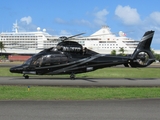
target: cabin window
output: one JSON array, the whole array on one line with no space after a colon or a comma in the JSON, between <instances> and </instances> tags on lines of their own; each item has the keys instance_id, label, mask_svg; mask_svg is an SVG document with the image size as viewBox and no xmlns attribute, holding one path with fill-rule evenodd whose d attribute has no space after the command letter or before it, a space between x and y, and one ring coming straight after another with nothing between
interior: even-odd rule
<instances>
[{"instance_id":1,"label":"cabin window","mask_svg":"<svg viewBox=\"0 0 160 120\"><path fill-rule=\"evenodd\" d=\"M40 67L42 63L42 57L40 57L34 61L33 62L32 64L37 67Z\"/></svg>"},{"instance_id":2,"label":"cabin window","mask_svg":"<svg viewBox=\"0 0 160 120\"><path fill-rule=\"evenodd\" d=\"M67 56L66 56L62 54L56 54L58 55L53 55L53 59L51 61L52 64L61 64L69 62L68 61L68 60Z\"/></svg>"},{"instance_id":3,"label":"cabin window","mask_svg":"<svg viewBox=\"0 0 160 120\"><path fill-rule=\"evenodd\" d=\"M46 66L51 64L50 61L50 59L51 55L46 55L42 57L42 66Z\"/></svg>"},{"instance_id":4,"label":"cabin window","mask_svg":"<svg viewBox=\"0 0 160 120\"><path fill-rule=\"evenodd\" d=\"M38 57L35 61L32 62L32 66L33 65L37 67L41 67L45 66L56 65L66 63L68 62L68 60L67 56L66 56L62 54L54 54L52 55L51 53L50 55L46 55Z\"/></svg>"}]
</instances>

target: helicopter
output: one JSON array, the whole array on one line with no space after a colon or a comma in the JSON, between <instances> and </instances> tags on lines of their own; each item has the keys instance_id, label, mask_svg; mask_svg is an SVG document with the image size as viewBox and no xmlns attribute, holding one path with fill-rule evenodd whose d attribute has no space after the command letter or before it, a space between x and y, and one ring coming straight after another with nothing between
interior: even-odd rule
<instances>
[{"instance_id":1,"label":"helicopter","mask_svg":"<svg viewBox=\"0 0 160 120\"><path fill-rule=\"evenodd\" d=\"M75 79L75 74L89 72L99 69L107 67L110 67L119 65L123 65L126 67L134 67L132 68L139 67L146 67L151 64L155 61L155 58L153 54L150 49L150 46L154 35L154 31L150 30L152 31L149 31L145 32L142 38L137 47L131 56L115 56L104 54L100 54L96 52L83 47L82 45L77 42L69 40L67 37L61 37L61 42L58 43L56 47L53 47L46 49L43 50L37 54L34 55L21 65L12 67L10 68L10 72L13 73L18 73L22 74L25 79L29 79L29 74L42 75L51 75L64 74L68 74L70 75L70 79ZM83 33L79 34L74 36L77 36L83 34Z\"/></svg>"}]
</instances>

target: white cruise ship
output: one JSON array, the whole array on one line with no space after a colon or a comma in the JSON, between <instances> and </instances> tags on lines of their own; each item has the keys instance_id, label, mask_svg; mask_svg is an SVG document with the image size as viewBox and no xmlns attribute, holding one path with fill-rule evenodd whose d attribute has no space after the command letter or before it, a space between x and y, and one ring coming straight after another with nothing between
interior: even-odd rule
<instances>
[{"instance_id":1,"label":"white cruise ship","mask_svg":"<svg viewBox=\"0 0 160 120\"><path fill-rule=\"evenodd\" d=\"M139 42L139 41L134 40L129 38L127 38L125 33L121 31L119 31L119 36L117 36L111 32L109 27L107 26L103 26L101 29L94 33L90 36L89 37L85 37L81 38L82 39L78 42L81 44L85 47L87 47L87 48L98 52L104 54L111 54L112 49L117 51L115 52L119 54L119 50L122 48L124 49L124 53L127 54L132 54L135 49L137 46Z\"/></svg>"},{"instance_id":2,"label":"white cruise ship","mask_svg":"<svg viewBox=\"0 0 160 120\"><path fill-rule=\"evenodd\" d=\"M34 54L39 52L45 48L49 48L50 47L55 46L57 45L57 41L49 41L46 39L56 39L59 37L53 36L47 33L45 29L42 30L42 32L38 26L37 31L33 32L19 32L18 30L18 26L16 22L14 25L13 23L13 32L4 32L0 33L0 41L3 42L5 48L6 49L2 51L3 53L16 54Z\"/></svg>"},{"instance_id":3,"label":"white cruise ship","mask_svg":"<svg viewBox=\"0 0 160 120\"><path fill-rule=\"evenodd\" d=\"M55 47L59 41L55 40L59 38L58 36L54 36L47 33L45 29L41 30L38 26L37 31L33 32L22 32L18 31L18 26L17 22L13 24L13 28L14 32L4 32L0 33L0 41L3 42L4 46L5 46L5 50L2 50L2 53L13 54L33 54L37 53L46 48ZM136 47L139 42L132 39L127 38L123 32L121 30L118 37L111 33L110 28L107 26L103 26L102 28L93 34L87 37L79 37L73 38L71 39L78 42L88 49L90 49L103 54L110 54L112 50L116 50L116 53L118 53L121 47L122 48L125 50L125 54L132 54Z\"/></svg>"}]
</instances>

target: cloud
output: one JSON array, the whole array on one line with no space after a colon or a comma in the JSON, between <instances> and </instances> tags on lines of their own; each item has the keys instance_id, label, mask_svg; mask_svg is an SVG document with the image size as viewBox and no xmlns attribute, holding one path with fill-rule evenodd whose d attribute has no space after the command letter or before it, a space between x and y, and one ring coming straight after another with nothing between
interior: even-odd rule
<instances>
[{"instance_id":1,"label":"cloud","mask_svg":"<svg viewBox=\"0 0 160 120\"><path fill-rule=\"evenodd\" d=\"M134 25L139 24L141 20L140 21L140 16L137 11L138 10L130 7L131 6L126 6L122 7L121 5L118 5L115 11L115 15L119 17L123 22L124 24L129 25Z\"/></svg>"},{"instance_id":2,"label":"cloud","mask_svg":"<svg viewBox=\"0 0 160 120\"><path fill-rule=\"evenodd\" d=\"M106 9L102 9L104 10L98 11L99 12L95 13L95 17L94 22L99 25L105 25L106 23L106 17L109 13Z\"/></svg>"},{"instance_id":3,"label":"cloud","mask_svg":"<svg viewBox=\"0 0 160 120\"><path fill-rule=\"evenodd\" d=\"M66 23L63 19L59 18L55 18L55 21L58 23L62 24Z\"/></svg>"},{"instance_id":4,"label":"cloud","mask_svg":"<svg viewBox=\"0 0 160 120\"><path fill-rule=\"evenodd\" d=\"M67 30L61 30L60 33L60 35L64 35L69 36L71 35L71 33L66 31Z\"/></svg>"},{"instance_id":5,"label":"cloud","mask_svg":"<svg viewBox=\"0 0 160 120\"><path fill-rule=\"evenodd\" d=\"M77 19L68 21L66 19L66 21L60 18L57 18L53 20L55 21L55 22L62 25L74 26L72 25L77 26L77 25L80 26L87 26L92 27L93 26L92 23L91 23L87 20L84 19L76 20Z\"/></svg>"},{"instance_id":6,"label":"cloud","mask_svg":"<svg viewBox=\"0 0 160 120\"><path fill-rule=\"evenodd\" d=\"M105 9L103 9L99 11L92 14L92 17L95 17L93 18L94 20L92 22L88 20L84 19L77 19L77 20L75 19L68 21L61 18L55 18L54 21L59 24L67 25L71 26L75 25L74 26L78 25L79 26L87 26L91 28L92 28L98 25L99 26L105 25L106 23L106 16L110 13ZM87 15L90 15L88 12Z\"/></svg>"},{"instance_id":7,"label":"cloud","mask_svg":"<svg viewBox=\"0 0 160 120\"><path fill-rule=\"evenodd\" d=\"M152 22L157 22L155 23L160 24L160 12L154 12L152 13L151 13L149 17L152 18L150 19L154 21Z\"/></svg>"},{"instance_id":8,"label":"cloud","mask_svg":"<svg viewBox=\"0 0 160 120\"><path fill-rule=\"evenodd\" d=\"M32 21L32 19L29 15L28 17L24 17L19 20L22 22L27 22L25 23L30 24Z\"/></svg>"},{"instance_id":9,"label":"cloud","mask_svg":"<svg viewBox=\"0 0 160 120\"><path fill-rule=\"evenodd\" d=\"M24 31L22 32L27 31L36 31L37 29L37 25L33 24L32 23L32 17L30 16L26 17L21 18L19 24L18 22L19 30L20 31Z\"/></svg>"},{"instance_id":10,"label":"cloud","mask_svg":"<svg viewBox=\"0 0 160 120\"><path fill-rule=\"evenodd\" d=\"M80 20L74 20L73 23L80 25L88 26L91 27L92 25L89 21L82 19Z\"/></svg>"}]
</instances>

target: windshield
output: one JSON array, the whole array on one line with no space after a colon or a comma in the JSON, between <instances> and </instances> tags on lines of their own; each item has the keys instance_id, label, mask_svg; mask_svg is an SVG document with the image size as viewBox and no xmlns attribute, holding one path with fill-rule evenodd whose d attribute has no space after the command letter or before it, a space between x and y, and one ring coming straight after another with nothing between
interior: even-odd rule
<instances>
[{"instance_id":1,"label":"windshield","mask_svg":"<svg viewBox=\"0 0 160 120\"><path fill-rule=\"evenodd\" d=\"M33 56L23 63L24 64L30 65L28 64L30 64L32 60L35 55Z\"/></svg>"},{"instance_id":2,"label":"windshield","mask_svg":"<svg viewBox=\"0 0 160 120\"><path fill-rule=\"evenodd\" d=\"M26 61L22 64L28 64L29 65L32 60L32 57L30 58Z\"/></svg>"}]
</instances>

